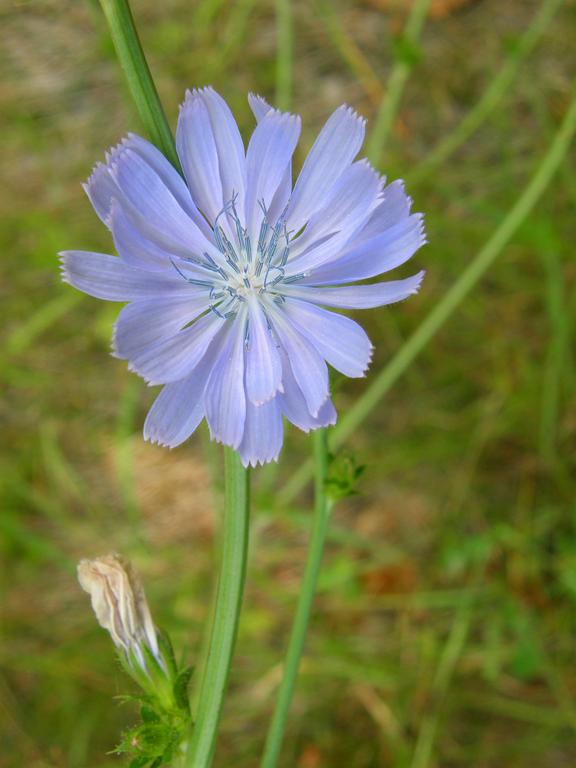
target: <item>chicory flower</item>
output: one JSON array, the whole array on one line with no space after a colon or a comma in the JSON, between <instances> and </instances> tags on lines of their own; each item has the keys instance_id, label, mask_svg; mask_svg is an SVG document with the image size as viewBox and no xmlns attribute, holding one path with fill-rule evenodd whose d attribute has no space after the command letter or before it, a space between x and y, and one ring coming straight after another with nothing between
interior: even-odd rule
<instances>
[{"instance_id":1,"label":"chicory flower","mask_svg":"<svg viewBox=\"0 0 576 768\"><path fill-rule=\"evenodd\" d=\"M107 155L105 164L98 164L84 187L98 215L111 231L118 256L82 251L62 253L64 279L87 294L110 301L127 302L115 324L114 352L151 385L164 385L145 420L144 437L172 448L187 440L205 417L213 438L238 450L245 466L276 460L283 444L283 417L305 431L334 424L337 416L330 396L327 364L349 377L364 377L372 357L372 344L363 329L353 320L331 309L367 309L403 300L418 290L424 272L405 279L359 284L405 263L425 241L422 214L411 214L411 202L399 180L388 185L366 160L355 161L363 142L366 122L346 105L337 109L322 128L292 188L292 157L300 135L300 117L271 108L260 96L248 96L257 124L246 151L237 124L225 101L210 87L188 92L178 119L176 144L184 178L150 142L131 134Z\"/></svg>"}]
</instances>

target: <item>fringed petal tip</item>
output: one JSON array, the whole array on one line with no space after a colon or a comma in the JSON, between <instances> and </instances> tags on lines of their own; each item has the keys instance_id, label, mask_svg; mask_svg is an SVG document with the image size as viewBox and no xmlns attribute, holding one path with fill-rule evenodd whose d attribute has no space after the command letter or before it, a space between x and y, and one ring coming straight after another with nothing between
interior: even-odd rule
<instances>
[{"instance_id":1,"label":"fringed petal tip","mask_svg":"<svg viewBox=\"0 0 576 768\"><path fill-rule=\"evenodd\" d=\"M263 466L271 462L278 463L279 453L274 456L263 458L256 457L252 456L248 456L244 455L240 451L240 457L242 465L246 468L250 467L255 468L258 466Z\"/></svg>"},{"instance_id":2,"label":"fringed petal tip","mask_svg":"<svg viewBox=\"0 0 576 768\"><path fill-rule=\"evenodd\" d=\"M276 115L286 117L290 117L297 120L300 125L301 121L301 115L285 110L281 110L272 106L261 96L250 92L248 95L248 101L251 109L258 122L264 117L268 117L272 115Z\"/></svg>"},{"instance_id":3,"label":"fringed petal tip","mask_svg":"<svg viewBox=\"0 0 576 768\"><path fill-rule=\"evenodd\" d=\"M336 112L346 112L348 116L356 120L364 127L365 127L367 120L352 107L344 102L341 106L337 108Z\"/></svg>"},{"instance_id":4,"label":"fringed petal tip","mask_svg":"<svg viewBox=\"0 0 576 768\"><path fill-rule=\"evenodd\" d=\"M330 427L335 425L337 421L337 412L333 405L330 397L328 397L316 415L311 415L316 419L323 409L328 410L329 415L324 417L316 423L312 422L305 424L296 424L297 428L306 434L313 432L319 429Z\"/></svg>"},{"instance_id":5,"label":"fringed petal tip","mask_svg":"<svg viewBox=\"0 0 576 768\"><path fill-rule=\"evenodd\" d=\"M144 429L143 434L144 440L152 445L156 445L163 448L167 448L170 450L177 446L174 446L161 440L161 439L153 435L149 434Z\"/></svg>"},{"instance_id":6,"label":"fringed petal tip","mask_svg":"<svg viewBox=\"0 0 576 768\"><path fill-rule=\"evenodd\" d=\"M77 288L76 286L72 269L72 263L76 252L70 251L63 251L58 253L59 261L59 265L58 265L62 282L72 286L72 287Z\"/></svg>"},{"instance_id":7,"label":"fringed petal tip","mask_svg":"<svg viewBox=\"0 0 576 768\"><path fill-rule=\"evenodd\" d=\"M365 378L367 375L373 361L374 353L375 349L374 345L370 344L369 352L365 367L360 375L356 377L349 376L349 378Z\"/></svg>"},{"instance_id":8,"label":"fringed petal tip","mask_svg":"<svg viewBox=\"0 0 576 768\"><path fill-rule=\"evenodd\" d=\"M196 99L200 97L200 89L196 88L191 90L186 88L184 100L180 105L179 110L181 111L190 106Z\"/></svg>"},{"instance_id":9,"label":"fringed petal tip","mask_svg":"<svg viewBox=\"0 0 576 768\"><path fill-rule=\"evenodd\" d=\"M164 381L160 381L150 378L143 374L139 368L129 361L127 361L127 370L136 375L144 381L147 387L151 387L164 386L169 382ZM127 360L123 357L120 357L112 352L112 357L116 357L121 360Z\"/></svg>"},{"instance_id":10,"label":"fringed petal tip","mask_svg":"<svg viewBox=\"0 0 576 768\"><path fill-rule=\"evenodd\" d=\"M207 95L211 96L215 95L221 98L215 90L212 85L208 85L200 87L196 87L192 89L186 89L184 101L181 103L180 108L181 109L192 102L194 100L198 98L202 98Z\"/></svg>"},{"instance_id":11,"label":"fringed petal tip","mask_svg":"<svg viewBox=\"0 0 576 768\"><path fill-rule=\"evenodd\" d=\"M174 443L162 440L162 438L148 434L145 432L143 432L143 436L145 441L152 445L167 449L171 451L177 448L185 442L187 438L178 442Z\"/></svg>"},{"instance_id":12,"label":"fringed petal tip","mask_svg":"<svg viewBox=\"0 0 576 768\"><path fill-rule=\"evenodd\" d=\"M248 95L248 103L257 121L261 120L264 116L274 109L264 98L257 94L250 92Z\"/></svg>"},{"instance_id":13,"label":"fringed petal tip","mask_svg":"<svg viewBox=\"0 0 576 768\"><path fill-rule=\"evenodd\" d=\"M426 270L422 270L413 276L414 283L408 295L414 295L418 293L420 289L423 280L426 274Z\"/></svg>"},{"instance_id":14,"label":"fringed petal tip","mask_svg":"<svg viewBox=\"0 0 576 768\"><path fill-rule=\"evenodd\" d=\"M377 196L378 203L379 202L384 199L383 197L385 193L386 183L387 179L386 176L381 174L373 165L368 158L361 158L360 160L356 161L355 165L367 168L378 178L379 184L379 188Z\"/></svg>"}]
</instances>

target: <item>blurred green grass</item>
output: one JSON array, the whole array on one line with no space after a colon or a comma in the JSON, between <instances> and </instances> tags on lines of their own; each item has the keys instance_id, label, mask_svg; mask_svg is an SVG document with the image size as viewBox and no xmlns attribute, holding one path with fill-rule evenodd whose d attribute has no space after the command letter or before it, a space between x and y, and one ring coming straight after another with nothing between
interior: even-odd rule
<instances>
[{"instance_id":1,"label":"blurred green grass","mask_svg":"<svg viewBox=\"0 0 576 768\"><path fill-rule=\"evenodd\" d=\"M574 336L576 271L573 258L576 157L571 153L551 186L494 267L348 444L367 466L361 495L337 507L282 765L302 768L463 766L560 768L576 762L576 585ZM76 294L58 282L56 251L72 247L108 250L108 239L79 188L94 162L128 130L140 129L95 6L58 0L8 4L0 8L1 264L3 289L1 515L0 767L102 768L119 763L108 753L135 714L111 698L127 686L105 634L98 629L74 577L77 559L115 549L133 557L143 574L155 616L191 661L197 654L211 591L214 525L210 462L220 456L203 434L173 453L142 444L139 430L153 394L106 353L116 308ZM456 12L428 20L384 153L382 169L390 177L411 176L416 209L426 211L430 244L415 259L429 272L420 297L399 307L363 314L376 349L373 377L437 303L514 203L566 111L575 65L575 5L566 1L520 68L499 105L451 159L419 179L417 170L481 97L511 55L540 2L476 0ZM278 510L274 493L310 451L304 437L291 432L279 466L257 474L247 599L217 765L257 766L273 700L305 552L308 515L305 494L291 510ZM244 94L251 89L273 99L276 80L274 3L270 0L137 1L133 5L158 85L172 120L185 88L210 82L226 96L247 132L252 125ZM385 94L404 17L367 2L308 3L294 2L293 106L304 116L302 155L331 108L347 100L373 122L381 95ZM343 413L365 389L370 380L341 385L336 402Z\"/></svg>"}]
</instances>

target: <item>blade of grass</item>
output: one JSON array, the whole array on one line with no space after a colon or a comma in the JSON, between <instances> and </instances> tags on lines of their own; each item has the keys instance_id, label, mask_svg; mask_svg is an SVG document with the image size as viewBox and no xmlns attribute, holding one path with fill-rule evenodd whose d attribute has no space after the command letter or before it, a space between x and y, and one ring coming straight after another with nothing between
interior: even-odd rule
<instances>
[{"instance_id":1,"label":"blade of grass","mask_svg":"<svg viewBox=\"0 0 576 768\"><path fill-rule=\"evenodd\" d=\"M542 388L539 433L539 454L546 467L555 468L558 458L558 430L560 415L563 376L570 347L570 315L566 302L562 264L559 252L563 247L553 231L548 227L544 229L540 228L534 231L535 244L541 257L545 276L544 299L548 316L549 340L542 372Z\"/></svg>"},{"instance_id":2,"label":"blade of grass","mask_svg":"<svg viewBox=\"0 0 576 768\"><path fill-rule=\"evenodd\" d=\"M432 150L414 172L408 175L406 180L409 184L419 182L426 178L442 164L463 144L472 136L489 117L509 91L523 61L531 53L546 30L564 0L545 0L517 44L508 55L497 73L492 79L481 97L456 128Z\"/></svg>"},{"instance_id":3,"label":"blade of grass","mask_svg":"<svg viewBox=\"0 0 576 768\"><path fill-rule=\"evenodd\" d=\"M470 629L475 606L475 598L476 590L463 591L461 600L447 640L444 646L432 684L430 693L433 704L432 711L423 717L421 723L411 764L411 768L427 768L432 762L434 744L444 709L447 693L453 678L456 667L464 649ZM472 580L474 587L479 585L484 566L478 566Z\"/></svg>"},{"instance_id":4,"label":"blade of grass","mask_svg":"<svg viewBox=\"0 0 576 768\"><path fill-rule=\"evenodd\" d=\"M466 694L456 697L457 703L474 711L484 713L492 717L498 716L553 729L562 729L566 727L566 723L560 712L555 709L550 709L523 701L508 699L502 696L493 695L474 692L474 695Z\"/></svg>"},{"instance_id":5,"label":"blade of grass","mask_svg":"<svg viewBox=\"0 0 576 768\"><path fill-rule=\"evenodd\" d=\"M282 110L290 110L292 89L293 34L291 0L276 0L276 25L277 43L276 66L276 107Z\"/></svg>"},{"instance_id":6,"label":"blade of grass","mask_svg":"<svg viewBox=\"0 0 576 768\"><path fill-rule=\"evenodd\" d=\"M336 450L365 420L389 390L448 320L505 248L518 229L526 219L548 186L569 150L576 130L576 88L574 88L565 116L550 144L548 149L520 196L483 247L446 294L388 364L379 373L365 392L341 419L332 432L331 447ZM305 461L278 493L277 502L286 506L308 483L313 473L313 462Z\"/></svg>"},{"instance_id":7,"label":"blade of grass","mask_svg":"<svg viewBox=\"0 0 576 768\"><path fill-rule=\"evenodd\" d=\"M81 294L77 293L68 292L60 295L43 305L36 311L9 336L5 344L5 353L9 355L21 354L29 348L38 337L47 330L76 305L80 302Z\"/></svg>"},{"instance_id":8,"label":"blade of grass","mask_svg":"<svg viewBox=\"0 0 576 768\"><path fill-rule=\"evenodd\" d=\"M392 130L398 111L403 92L414 63L404 55L398 58L392 69L376 118L367 146L367 157L374 166L378 168L381 163L386 143ZM409 52L417 47L427 15L431 0L414 0L410 14L407 20L403 36L403 42Z\"/></svg>"},{"instance_id":9,"label":"blade of grass","mask_svg":"<svg viewBox=\"0 0 576 768\"><path fill-rule=\"evenodd\" d=\"M237 2L226 4L230 11L223 35L218 45L211 49L212 54L203 64L203 77L210 81L216 81L225 75L227 69L229 70L235 57L242 53L247 39L247 30L253 17L253 13L257 0L237 0Z\"/></svg>"},{"instance_id":10,"label":"blade of grass","mask_svg":"<svg viewBox=\"0 0 576 768\"><path fill-rule=\"evenodd\" d=\"M319 15L322 19L326 30L333 44L340 54L342 58L357 79L366 95L373 104L379 104L383 96L383 89L378 77L368 60L350 36L340 19L333 3L325 0L319 0L316 4Z\"/></svg>"}]
</instances>

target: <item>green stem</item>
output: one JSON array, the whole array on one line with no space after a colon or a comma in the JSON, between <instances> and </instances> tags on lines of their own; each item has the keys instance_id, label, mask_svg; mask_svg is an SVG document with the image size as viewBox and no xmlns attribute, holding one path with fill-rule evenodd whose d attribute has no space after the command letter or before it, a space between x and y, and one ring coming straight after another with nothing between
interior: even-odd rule
<instances>
[{"instance_id":1,"label":"green stem","mask_svg":"<svg viewBox=\"0 0 576 768\"><path fill-rule=\"evenodd\" d=\"M190 768L207 768L211 765L215 749L217 732L235 644L243 593L247 560L249 493L249 476L235 450L225 447L225 495L221 563L215 601L209 647L200 679L197 713L188 748L181 764ZM143 52L127 0L100 0L111 34L118 58L127 78L129 87L145 127L153 141L177 170L181 171L173 137Z\"/></svg>"},{"instance_id":2,"label":"green stem","mask_svg":"<svg viewBox=\"0 0 576 768\"><path fill-rule=\"evenodd\" d=\"M367 146L367 156L372 164L379 168L385 146L397 115L403 91L414 63L401 58L394 66L390 75L387 87L376 117L376 121ZM414 0L413 6L404 31L403 39L410 48L414 48L418 42L424 25L431 0Z\"/></svg>"},{"instance_id":3,"label":"green stem","mask_svg":"<svg viewBox=\"0 0 576 768\"><path fill-rule=\"evenodd\" d=\"M125 74L132 97L136 105L145 128L154 143L180 173L181 169L172 133L157 92L139 39L129 4L126 0L100 0L101 5L109 26L111 35L120 64Z\"/></svg>"},{"instance_id":4,"label":"green stem","mask_svg":"<svg viewBox=\"0 0 576 768\"><path fill-rule=\"evenodd\" d=\"M488 241L441 300L388 364L384 367L364 393L333 429L331 444L335 449L361 425L375 407L451 316L502 252L520 226L524 222L551 181L570 148L576 129L576 91L575 87L567 112L550 145L546 154L522 193ZM277 499L280 504L288 504L304 487L312 476L313 468L311 461L303 463L279 493Z\"/></svg>"},{"instance_id":5,"label":"green stem","mask_svg":"<svg viewBox=\"0 0 576 768\"><path fill-rule=\"evenodd\" d=\"M292 80L292 55L293 43L292 20L291 0L276 0L276 19L277 41L276 70L276 105L279 109L289 110L291 102Z\"/></svg>"},{"instance_id":6,"label":"green stem","mask_svg":"<svg viewBox=\"0 0 576 768\"><path fill-rule=\"evenodd\" d=\"M217 588L210 641L204 669L200 677L197 714L184 764L190 768L207 768L211 765L215 749L217 733L236 639L243 593L247 560L249 492L248 472L242 465L238 455L233 449L225 447L225 496L222 529L223 536L220 573Z\"/></svg>"},{"instance_id":7,"label":"green stem","mask_svg":"<svg viewBox=\"0 0 576 768\"><path fill-rule=\"evenodd\" d=\"M529 55L546 29L554 15L564 0L548 0L541 5L532 22L526 30L517 45L507 58L495 77L491 81L482 96L452 133L443 141L439 143L413 173L408 175L407 182L412 183L421 181L427 177L455 152L480 126L490 115L503 98L509 91L523 59Z\"/></svg>"},{"instance_id":8,"label":"green stem","mask_svg":"<svg viewBox=\"0 0 576 768\"><path fill-rule=\"evenodd\" d=\"M293 694L311 613L325 543L331 508L331 504L326 494L326 481L328 466L327 429L321 429L314 433L314 457L316 470L315 481L315 507L309 549L296 612L289 641L284 667L284 671L272 720L267 736L261 768L275 768L281 749L289 709Z\"/></svg>"}]
</instances>

